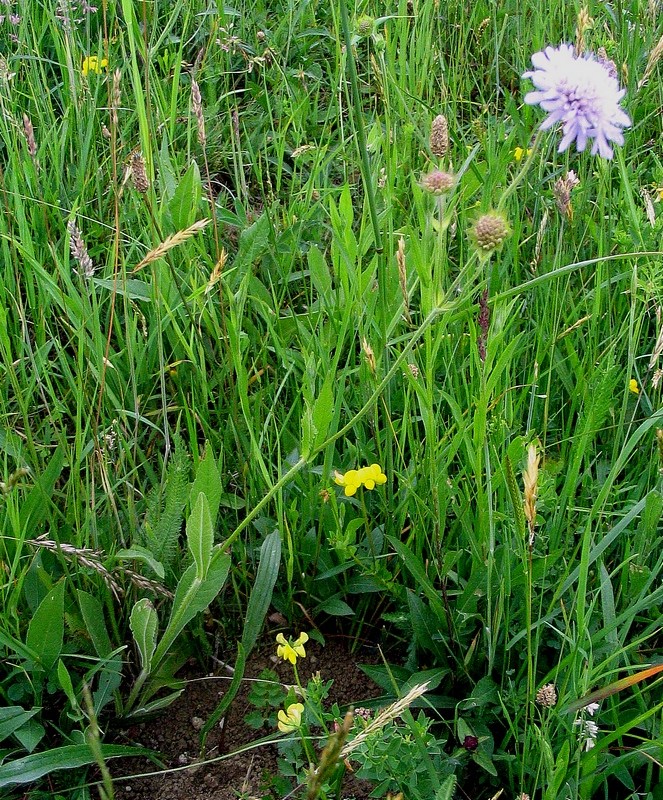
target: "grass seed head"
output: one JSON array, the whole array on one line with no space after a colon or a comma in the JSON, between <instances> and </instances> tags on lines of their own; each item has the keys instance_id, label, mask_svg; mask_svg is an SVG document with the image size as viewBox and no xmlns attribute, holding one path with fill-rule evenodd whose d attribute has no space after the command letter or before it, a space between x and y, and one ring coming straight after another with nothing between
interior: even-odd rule
<instances>
[{"instance_id":1,"label":"grass seed head","mask_svg":"<svg viewBox=\"0 0 663 800\"><path fill-rule=\"evenodd\" d=\"M131 157L131 163L130 163L132 183L134 187L139 193L144 194L148 192L150 187L150 182L147 174L145 160L141 152L136 152Z\"/></svg>"},{"instance_id":2,"label":"grass seed head","mask_svg":"<svg viewBox=\"0 0 663 800\"><path fill-rule=\"evenodd\" d=\"M441 114L434 118L431 128L430 139L430 148L432 153L439 158L443 158L447 153L449 145L448 123L446 117Z\"/></svg>"}]
</instances>

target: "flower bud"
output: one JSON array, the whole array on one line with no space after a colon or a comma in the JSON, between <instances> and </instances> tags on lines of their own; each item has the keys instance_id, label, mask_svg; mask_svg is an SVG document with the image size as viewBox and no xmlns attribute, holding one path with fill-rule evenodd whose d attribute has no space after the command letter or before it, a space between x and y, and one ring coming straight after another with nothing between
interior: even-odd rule
<instances>
[{"instance_id":1,"label":"flower bud","mask_svg":"<svg viewBox=\"0 0 663 800\"><path fill-rule=\"evenodd\" d=\"M421 185L423 189L433 195L438 196L448 193L455 186L455 178L453 174L439 170L435 170L422 177L421 181Z\"/></svg>"},{"instance_id":2,"label":"flower bud","mask_svg":"<svg viewBox=\"0 0 663 800\"><path fill-rule=\"evenodd\" d=\"M476 245L484 254L488 255L500 247L511 231L506 220L501 214L495 213L489 213L481 216L477 221L471 231L471 236Z\"/></svg>"}]
</instances>

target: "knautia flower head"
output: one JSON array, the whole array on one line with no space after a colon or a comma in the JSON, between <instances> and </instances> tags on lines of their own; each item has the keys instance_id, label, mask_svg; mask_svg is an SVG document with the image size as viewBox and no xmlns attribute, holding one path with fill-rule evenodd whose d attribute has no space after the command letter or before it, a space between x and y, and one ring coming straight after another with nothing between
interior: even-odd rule
<instances>
[{"instance_id":1,"label":"knautia flower head","mask_svg":"<svg viewBox=\"0 0 663 800\"><path fill-rule=\"evenodd\" d=\"M523 77L531 79L537 89L525 95L525 103L539 106L549 114L541 126L541 130L549 129L558 122L562 123L563 135L558 151L563 153L574 141L579 152L584 151L589 141L593 140L591 155L598 153L605 158L613 158L612 142L622 145L624 141L622 129L631 125L631 119L620 106L620 101L625 93L607 66L596 59L592 54L577 56L572 45L563 44L558 47L549 46L531 57L535 69L524 73Z\"/></svg>"},{"instance_id":2,"label":"knautia flower head","mask_svg":"<svg viewBox=\"0 0 663 800\"><path fill-rule=\"evenodd\" d=\"M470 231L470 236L475 245L483 254L488 255L500 247L511 232L506 219L501 213L491 212L480 216Z\"/></svg>"},{"instance_id":3,"label":"knautia flower head","mask_svg":"<svg viewBox=\"0 0 663 800\"><path fill-rule=\"evenodd\" d=\"M455 184L455 178L453 174L439 170L435 170L421 177L421 185L424 190L431 194L438 196L445 194L451 191Z\"/></svg>"},{"instance_id":4,"label":"knautia flower head","mask_svg":"<svg viewBox=\"0 0 663 800\"><path fill-rule=\"evenodd\" d=\"M373 490L376 485L381 485L387 482L387 476L383 473L379 464L375 463L367 467L363 467L357 470L353 469L343 474L336 471L334 480L337 485L344 487L344 494L347 496L353 496L362 485L369 490Z\"/></svg>"},{"instance_id":5,"label":"knautia flower head","mask_svg":"<svg viewBox=\"0 0 663 800\"><path fill-rule=\"evenodd\" d=\"M375 21L373 17L364 14L357 19L356 24L356 33L362 37L369 36L373 32Z\"/></svg>"},{"instance_id":6,"label":"knautia flower head","mask_svg":"<svg viewBox=\"0 0 663 800\"><path fill-rule=\"evenodd\" d=\"M304 658L306 655L304 645L309 639L308 635L303 631L293 643L291 640L286 640L284 635L280 632L276 637L276 641L278 645L277 650L277 656L285 661L289 661L294 666L298 658Z\"/></svg>"},{"instance_id":7,"label":"knautia flower head","mask_svg":"<svg viewBox=\"0 0 663 800\"><path fill-rule=\"evenodd\" d=\"M277 725L279 730L285 733L293 732L301 727L304 705L300 703L295 703L288 706L286 710L279 710L277 717L278 721Z\"/></svg>"}]
</instances>

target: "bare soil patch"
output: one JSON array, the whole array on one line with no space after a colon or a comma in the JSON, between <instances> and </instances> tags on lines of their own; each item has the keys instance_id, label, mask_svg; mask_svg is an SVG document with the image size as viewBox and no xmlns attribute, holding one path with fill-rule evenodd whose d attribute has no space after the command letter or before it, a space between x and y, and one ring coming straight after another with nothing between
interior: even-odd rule
<instances>
[{"instance_id":1,"label":"bare soil patch","mask_svg":"<svg viewBox=\"0 0 663 800\"><path fill-rule=\"evenodd\" d=\"M217 674L196 676L188 674L189 682L181 697L157 719L132 726L120 732L117 741L142 745L159 752L166 767L177 771L159 773L153 763L145 759L124 759L108 763L115 781L117 800L235 800L239 797L260 798L269 794L269 777L277 774L277 752L274 746L262 745L222 760L199 764L199 729L218 704L229 684L228 675L221 670ZM379 696L381 690L357 667L357 656L350 653L344 642L328 639L324 648L311 640L307 645L307 657L297 663L303 685L318 670L324 680L334 680L327 703L341 706L361 705L362 701ZM225 719L223 737L220 730L211 731L207 741L206 759L212 759L265 736L268 730L257 731L246 725L243 718L250 709L247 697L252 683L245 680ZM254 652L245 669L245 679L256 678L266 668L273 669L284 683L293 683L292 665L275 659L275 646L269 644ZM348 774L344 787L344 795L364 800L370 791L370 785ZM362 653L361 663L375 663L375 658ZM155 773L145 777L137 777L145 773Z\"/></svg>"}]
</instances>

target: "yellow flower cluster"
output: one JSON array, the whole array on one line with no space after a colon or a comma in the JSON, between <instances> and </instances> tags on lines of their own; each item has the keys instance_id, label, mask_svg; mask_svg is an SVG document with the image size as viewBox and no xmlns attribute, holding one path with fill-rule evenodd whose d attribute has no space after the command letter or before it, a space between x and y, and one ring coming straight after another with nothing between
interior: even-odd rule
<instances>
[{"instance_id":1,"label":"yellow flower cluster","mask_svg":"<svg viewBox=\"0 0 663 800\"><path fill-rule=\"evenodd\" d=\"M387 476L382 472L380 465L374 463L367 467L363 467L357 470L350 470L344 474L335 471L335 483L340 486L344 487L344 492L346 496L353 496L362 485L369 490L374 489L376 485L381 485L387 482Z\"/></svg>"},{"instance_id":2,"label":"yellow flower cluster","mask_svg":"<svg viewBox=\"0 0 663 800\"><path fill-rule=\"evenodd\" d=\"M629 391L635 394L639 394L640 391L637 380L632 378L629 382Z\"/></svg>"},{"instance_id":3,"label":"yellow flower cluster","mask_svg":"<svg viewBox=\"0 0 663 800\"><path fill-rule=\"evenodd\" d=\"M532 148L528 148L525 150L524 148L517 146L514 151L513 154L514 159L517 163L521 161L524 156L529 156L532 152Z\"/></svg>"},{"instance_id":4,"label":"yellow flower cluster","mask_svg":"<svg viewBox=\"0 0 663 800\"><path fill-rule=\"evenodd\" d=\"M309 639L308 635L303 631L298 638L293 642L285 639L284 635L280 633L275 637L278 644L277 651L277 656L285 661L290 661L291 664L295 665L298 657L304 658L306 655L304 645Z\"/></svg>"},{"instance_id":5,"label":"yellow flower cluster","mask_svg":"<svg viewBox=\"0 0 663 800\"><path fill-rule=\"evenodd\" d=\"M288 706L286 711L279 710L277 717L278 717L278 729L285 733L291 732L298 729L301 725L302 714L304 710L304 705L300 703L296 703Z\"/></svg>"},{"instance_id":6,"label":"yellow flower cluster","mask_svg":"<svg viewBox=\"0 0 663 800\"><path fill-rule=\"evenodd\" d=\"M83 60L82 67L82 72L83 76L87 76L91 72L101 74L102 70L108 68L108 60L105 58L100 59L96 56L88 56Z\"/></svg>"}]
</instances>

